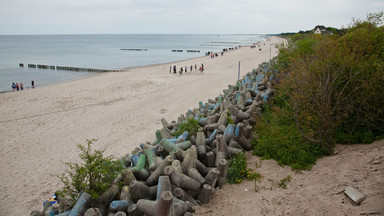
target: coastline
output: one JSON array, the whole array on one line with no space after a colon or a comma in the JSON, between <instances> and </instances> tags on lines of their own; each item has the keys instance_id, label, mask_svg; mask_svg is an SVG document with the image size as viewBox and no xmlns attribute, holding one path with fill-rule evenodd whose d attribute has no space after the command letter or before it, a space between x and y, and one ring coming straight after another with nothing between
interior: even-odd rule
<instances>
[{"instance_id":1,"label":"coastline","mask_svg":"<svg viewBox=\"0 0 384 216\"><path fill-rule=\"evenodd\" d=\"M276 37L270 37L265 41L260 43L262 51L255 48L243 47L225 53L213 59L208 56L195 58L182 61L130 68L126 68L123 72L106 72L73 80L40 87L30 90L19 91L18 94L8 93L0 94L0 110L2 118L0 122L1 142L1 170L3 174L0 178L2 196L0 207L2 212L7 215L23 215L28 214L35 209L40 209L43 201L48 198L58 189L62 186L57 177L53 176L64 172L66 166L61 162L76 162L79 154L76 144L84 144L85 140L94 138L98 140L94 145L94 149L105 150L105 155L113 155L119 157L131 151L141 143L155 140L155 131L161 127L160 119L164 118L168 121L176 120L178 116L197 106L199 101L204 102L219 95L228 85L236 83L239 61L241 65L241 77L255 68L261 63L269 60L270 54L274 57L278 51L274 44L281 44L283 39ZM178 68L197 64L199 67L202 62L206 68L203 73L194 70L182 75L169 73L169 67L177 64Z\"/></svg>"},{"instance_id":2,"label":"coastline","mask_svg":"<svg viewBox=\"0 0 384 216\"><path fill-rule=\"evenodd\" d=\"M11 86L12 82L22 82L28 86L33 79L38 84L46 84L62 82L82 76L77 74L91 72L94 70L119 70L128 67L132 67L179 61L203 56L205 52L212 51L219 52L225 48L234 47L244 45L250 45L255 42L265 40L266 35L256 34L232 34L219 36L210 34L149 34L139 35L135 34L99 35L45 35L33 36L29 35L19 36L0 36L3 40L2 46L4 48L0 62L0 76L4 78L0 80L0 92L12 90ZM127 48L134 48L136 47L145 48L147 52L127 51L121 51ZM184 52L171 52L171 49L182 49ZM5 41L15 45L13 46L6 46ZM197 50L200 52L187 52L191 50ZM60 67L60 71L55 69ZM220 47L216 47L219 43Z\"/></svg>"}]
</instances>

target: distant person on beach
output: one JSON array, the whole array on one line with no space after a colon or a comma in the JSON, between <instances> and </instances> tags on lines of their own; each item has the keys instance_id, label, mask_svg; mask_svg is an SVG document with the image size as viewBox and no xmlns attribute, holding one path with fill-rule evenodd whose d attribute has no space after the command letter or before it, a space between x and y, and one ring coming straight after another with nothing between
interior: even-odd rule
<instances>
[{"instance_id":1,"label":"distant person on beach","mask_svg":"<svg viewBox=\"0 0 384 216\"><path fill-rule=\"evenodd\" d=\"M16 83L16 88L18 92L19 90L19 85L20 84Z\"/></svg>"},{"instance_id":2,"label":"distant person on beach","mask_svg":"<svg viewBox=\"0 0 384 216\"><path fill-rule=\"evenodd\" d=\"M185 73L187 73L187 66L185 66Z\"/></svg>"},{"instance_id":3,"label":"distant person on beach","mask_svg":"<svg viewBox=\"0 0 384 216\"><path fill-rule=\"evenodd\" d=\"M34 88L34 80L32 80L31 83L32 88Z\"/></svg>"},{"instance_id":4,"label":"distant person on beach","mask_svg":"<svg viewBox=\"0 0 384 216\"><path fill-rule=\"evenodd\" d=\"M195 70L197 70L197 65L195 63Z\"/></svg>"},{"instance_id":5,"label":"distant person on beach","mask_svg":"<svg viewBox=\"0 0 384 216\"><path fill-rule=\"evenodd\" d=\"M17 90L16 89L16 85L13 81L12 86L13 91Z\"/></svg>"},{"instance_id":6,"label":"distant person on beach","mask_svg":"<svg viewBox=\"0 0 384 216\"><path fill-rule=\"evenodd\" d=\"M23 88L23 84L24 83L20 82L20 90L21 90L25 89Z\"/></svg>"},{"instance_id":7,"label":"distant person on beach","mask_svg":"<svg viewBox=\"0 0 384 216\"><path fill-rule=\"evenodd\" d=\"M190 67L190 71L192 72L193 68L192 64Z\"/></svg>"},{"instance_id":8,"label":"distant person on beach","mask_svg":"<svg viewBox=\"0 0 384 216\"><path fill-rule=\"evenodd\" d=\"M169 74L170 73L172 72L172 66L170 66Z\"/></svg>"},{"instance_id":9,"label":"distant person on beach","mask_svg":"<svg viewBox=\"0 0 384 216\"><path fill-rule=\"evenodd\" d=\"M176 64L173 68L174 72L175 75L176 73Z\"/></svg>"},{"instance_id":10,"label":"distant person on beach","mask_svg":"<svg viewBox=\"0 0 384 216\"><path fill-rule=\"evenodd\" d=\"M183 67L181 67L179 71L179 74L182 75L183 73Z\"/></svg>"}]
</instances>

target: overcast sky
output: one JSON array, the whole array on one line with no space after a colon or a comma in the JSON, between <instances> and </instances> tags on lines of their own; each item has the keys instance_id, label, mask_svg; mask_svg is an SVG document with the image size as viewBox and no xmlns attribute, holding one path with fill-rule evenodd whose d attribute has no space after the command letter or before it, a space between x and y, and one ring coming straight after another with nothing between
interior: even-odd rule
<instances>
[{"instance_id":1,"label":"overcast sky","mask_svg":"<svg viewBox=\"0 0 384 216\"><path fill-rule=\"evenodd\" d=\"M364 19L368 13L377 12L384 9L384 0L267 0L123 0L0 0L0 35L17 34L138 34L142 33L179 34L189 34L193 33L200 34L256 34L290 32L297 32L301 30L308 30L319 24L339 28L347 26L351 22L352 17Z\"/></svg>"}]
</instances>

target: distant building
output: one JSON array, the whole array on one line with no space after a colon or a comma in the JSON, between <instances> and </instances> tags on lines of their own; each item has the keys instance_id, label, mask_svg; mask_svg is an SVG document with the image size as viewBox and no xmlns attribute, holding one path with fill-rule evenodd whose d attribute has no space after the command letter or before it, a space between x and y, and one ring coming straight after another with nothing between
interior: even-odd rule
<instances>
[{"instance_id":1,"label":"distant building","mask_svg":"<svg viewBox=\"0 0 384 216\"><path fill-rule=\"evenodd\" d=\"M316 34L329 35L330 33L330 35L334 34L330 31L326 30L326 27L321 25L317 25L314 29L313 32L314 30L314 34Z\"/></svg>"}]
</instances>

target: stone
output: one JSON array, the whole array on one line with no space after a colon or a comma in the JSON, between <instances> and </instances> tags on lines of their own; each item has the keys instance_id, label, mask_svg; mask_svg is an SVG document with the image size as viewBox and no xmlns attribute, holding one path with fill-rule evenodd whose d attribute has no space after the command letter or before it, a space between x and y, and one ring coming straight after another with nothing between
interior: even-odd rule
<instances>
[{"instance_id":1,"label":"stone","mask_svg":"<svg viewBox=\"0 0 384 216\"><path fill-rule=\"evenodd\" d=\"M366 198L365 195L364 195L352 187L351 186L347 186L344 191L345 195L349 197L354 203L358 205Z\"/></svg>"}]
</instances>

